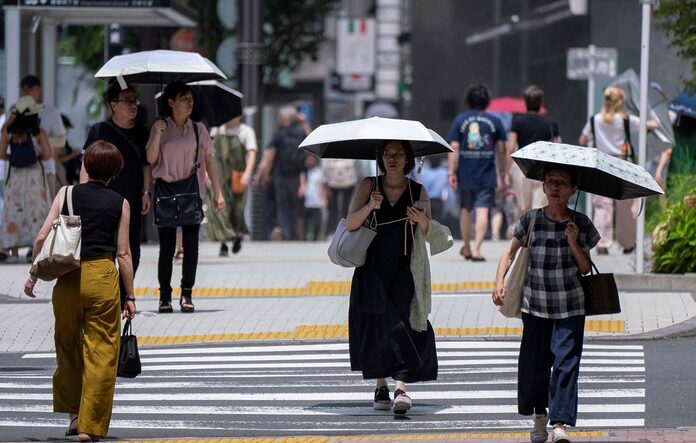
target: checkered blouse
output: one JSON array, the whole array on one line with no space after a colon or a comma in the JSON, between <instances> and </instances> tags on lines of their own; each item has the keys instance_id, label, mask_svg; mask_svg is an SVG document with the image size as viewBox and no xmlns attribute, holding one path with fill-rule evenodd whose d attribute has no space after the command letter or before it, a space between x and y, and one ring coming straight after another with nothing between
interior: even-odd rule
<instances>
[{"instance_id":1,"label":"checkered blouse","mask_svg":"<svg viewBox=\"0 0 696 443\"><path fill-rule=\"evenodd\" d=\"M564 232L569 219L559 222L553 221L546 217L542 210L538 209L531 239L530 268L523 292L522 311L538 317L553 319L560 319L585 314L584 305L584 294L577 274L578 270ZM583 250L588 251L599 242L600 235L588 217L576 211L574 217L579 230L578 243ZM535 210L530 210L521 217L515 225L514 236L522 241Z\"/></svg>"}]
</instances>

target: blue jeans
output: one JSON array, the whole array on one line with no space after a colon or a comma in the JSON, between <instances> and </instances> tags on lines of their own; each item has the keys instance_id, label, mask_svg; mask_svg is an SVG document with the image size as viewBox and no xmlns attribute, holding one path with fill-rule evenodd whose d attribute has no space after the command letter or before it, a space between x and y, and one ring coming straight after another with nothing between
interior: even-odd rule
<instances>
[{"instance_id":1,"label":"blue jeans","mask_svg":"<svg viewBox=\"0 0 696 443\"><path fill-rule=\"evenodd\" d=\"M558 423L575 426L577 418L578 398L578 377L583 344L585 316L575 316L563 319L548 319L522 313L523 331L519 357L518 382L518 412L522 415L531 415L535 413L542 413L549 407L548 415L551 424Z\"/></svg>"}]
</instances>

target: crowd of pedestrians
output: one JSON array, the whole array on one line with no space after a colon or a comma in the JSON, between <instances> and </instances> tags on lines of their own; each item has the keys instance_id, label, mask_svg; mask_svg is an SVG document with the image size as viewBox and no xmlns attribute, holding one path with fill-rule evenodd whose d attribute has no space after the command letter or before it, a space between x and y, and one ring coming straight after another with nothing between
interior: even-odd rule
<instances>
[{"instance_id":1,"label":"crowd of pedestrians","mask_svg":"<svg viewBox=\"0 0 696 443\"><path fill-rule=\"evenodd\" d=\"M53 220L73 206L82 223L82 268L60 277L53 291L56 334L57 369L54 378L54 411L70 414L67 435L78 435L84 441L107 435L113 400L119 342L120 317L133 317L136 312L133 280L138 268L144 216L155 209L157 187L193 179L196 197L206 204L206 237L219 243L221 257L239 253L248 230L245 211L252 188L263 202L263 237L278 240L322 240L332 237L332 230L344 216L349 232L370 221L376 226L376 236L368 248L365 264L355 269L350 292L349 343L351 370L361 371L365 379L375 379L373 408L405 415L413 406L406 384L437 379L438 363L433 326L428 322L431 300L429 256L453 246L448 223L453 214L463 241L459 253L468 261L485 261L480 248L490 229L492 239L505 238L503 227L507 224L510 242L498 263L492 303L505 304L505 276L523 243L533 252L522 298L523 333L519 359L518 413L533 417L532 443L547 442L547 425L552 425L553 442L570 442L564 427L576 425L578 383L585 315L579 276L590 271L590 249L605 255L612 241L613 200L593 196L594 220L567 207L579 188L576 171L561 166L545 170L541 183L526 179L511 157L516 150L538 141L561 141L558 123L543 114L544 93L538 86L527 86L522 95L528 112L514 115L508 128L494 112L487 112L491 93L483 83L470 86L464 95L468 109L454 118L446 137L454 152L429 158L423 171L417 171L413 150L407 141L386 140L377 148L378 175L362 170L359 160L321 159L296 148L311 131L310 123L295 106L283 106L278 113L278 127L259 159L256 132L238 117L213 129L191 119L194 103L192 86L178 82L168 84L162 95L162 116L149 129L136 123L140 101L136 89L110 83L103 100L109 117L90 128L83 149L78 185L72 188L72 199L61 207L56 191L73 180L71 163L79 156L66 145L66 121L51 105L41 102L41 83L35 76L25 76L20 85L21 96L3 120L0 153L4 168L0 247L12 262L19 261L19 248L27 247L32 258L44 243ZM202 218L191 223L157 226L159 253L157 269L160 315L173 312L172 272L179 231L183 253L178 305L181 312L192 313ZM588 121L579 140L617 157L631 160L630 130L637 128L637 118L623 114L624 91L610 87L604 91L603 110ZM628 253L636 246L630 232L618 241ZM617 207L617 217L631 217L632 202ZM34 296L35 274L25 284L25 294ZM387 379L394 379L393 395ZM649 120L649 130L658 124Z\"/></svg>"}]
</instances>

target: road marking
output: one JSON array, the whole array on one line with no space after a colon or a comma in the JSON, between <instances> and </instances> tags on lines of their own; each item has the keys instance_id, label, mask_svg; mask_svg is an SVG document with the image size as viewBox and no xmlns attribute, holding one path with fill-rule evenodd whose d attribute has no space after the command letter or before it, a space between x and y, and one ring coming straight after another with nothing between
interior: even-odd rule
<instances>
[{"instance_id":1,"label":"road marking","mask_svg":"<svg viewBox=\"0 0 696 443\"><path fill-rule=\"evenodd\" d=\"M231 288L219 287L193 288L193 296L197 298L203 297L287 297L333 295L346 295L350 294L351 281L321 281L311 280L303 287L278 287L256 288ZM443 283L433 283L431 287L434 293L482 291L492 290L495 282L489 281L465 281L467 282ZM136 287L135 295L141 297L159 297L159 288L153 287ZM172 295L178 297L180 293L180 288L172 288Z\"/></svg>"}]
</instances>

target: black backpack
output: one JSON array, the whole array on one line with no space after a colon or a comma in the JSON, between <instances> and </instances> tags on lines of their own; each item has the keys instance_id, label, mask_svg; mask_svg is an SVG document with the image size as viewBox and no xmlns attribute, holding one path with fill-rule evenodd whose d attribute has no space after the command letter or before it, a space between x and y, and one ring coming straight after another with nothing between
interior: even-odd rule
<instances>
[{"instance_id":1,"label":"black backpack","mask_svg":"<svg viewBox=\"0 0 696 443\"><path fill-rule=\"evenodd\" d=\"M38 161L38 156L31 136L27 134L27 140L22 143L18 143L10 142L10 148L9 161L11 167L22 168L30 167Z\"/></svg>"},{"instance_id":2,"label":"black backpack","mask_svg":"<svg viewBox=\"0 0 696 443\"><path fill-rule=\"evenodd\" d=\"M305 168L305 160L307 153L303 150L298 148L299 145L306 136L303 130L299 127L292 126L281 131L281 139L280 146L276 146L277 152L276 161L278 165L278 170L281 175L286 176L298 176Z\"/></svg>"}]
</instances>

